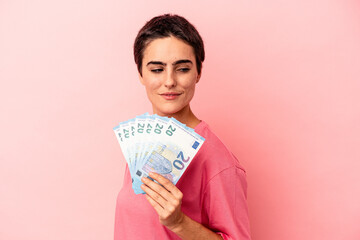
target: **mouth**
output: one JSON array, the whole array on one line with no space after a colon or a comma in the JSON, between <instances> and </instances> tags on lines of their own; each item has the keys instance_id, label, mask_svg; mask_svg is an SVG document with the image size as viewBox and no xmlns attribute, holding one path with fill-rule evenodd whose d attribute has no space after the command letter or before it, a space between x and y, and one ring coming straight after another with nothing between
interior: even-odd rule
<instances>
[{"instance_id":1,"label":"mouth","mask_svg":"<svg viewBox=\"0 0 360 240\"><path fill-rule=\"evenodd\" d=\"M167 100L173 100L177 98L177 97L181 95L181 93L173 92L167 92L165 93L161 93L160 96L161 96Z\"/></svg>"}]
</instances>

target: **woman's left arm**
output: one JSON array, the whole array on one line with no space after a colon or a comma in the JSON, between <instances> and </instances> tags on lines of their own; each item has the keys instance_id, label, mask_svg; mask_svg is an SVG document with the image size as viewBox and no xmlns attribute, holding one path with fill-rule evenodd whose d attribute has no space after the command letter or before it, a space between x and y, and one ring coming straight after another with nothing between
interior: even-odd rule
<instances>
[{"instance_id":1,"label":"woman's left arm","mask_svg":"<svg viewBox=\"0 0 360 240\"><path fill-rule=\"evenodd\" d=\"M146 198L158 214L161 225L162 224L181 238L185 240L190 240L194 239L199 240L213 240L211 239L218 240L223 238L204 226L185 215L181 210L181 203L183 195L181 191L167 179L156 173L150 173L149 176L161 184L161 185L147 178L142 178L143 185L141 185L142 190L146 193Z\"/></svg>"}]
</instances>

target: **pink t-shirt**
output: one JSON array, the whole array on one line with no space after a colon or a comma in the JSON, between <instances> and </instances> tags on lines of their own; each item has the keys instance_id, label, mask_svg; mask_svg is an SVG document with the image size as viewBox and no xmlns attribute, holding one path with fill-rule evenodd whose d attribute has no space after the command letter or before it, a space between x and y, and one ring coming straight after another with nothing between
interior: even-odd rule
<instances>
[{"instance_id":1,"label":"pink t-shirt","mask_svg":"<svg viewBox=\"0 0 360 240\"><path fill-rule=\"evenodd\" d=\"M236 240L250 239L250 230L247 203L247 187L245 170L241 167L236 158L216 136L209 128L209 126L203 121L195 127L195 131L206 139L203 145L176 185L183 194L182 207L182 211L189 217L222 236L225 240L229 239ZM123 186L118 195L116 207L114 239L117 240L153 240L180 239L178 236L169 230L159 222L158 215L142 194L136 195L133 191L131 183L131 179L128 167L126 167Z\"/></svg>"}]
</instances>

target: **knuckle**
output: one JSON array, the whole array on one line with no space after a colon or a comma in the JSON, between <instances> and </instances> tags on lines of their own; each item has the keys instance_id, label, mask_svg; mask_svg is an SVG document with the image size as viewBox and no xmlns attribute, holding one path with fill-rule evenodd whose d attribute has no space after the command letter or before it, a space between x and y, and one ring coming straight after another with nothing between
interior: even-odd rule
<instances>
[{"instance_id":1,"label":"knuckle","mask_svg":"<svg viewBox=\"0 0 360 240\"><path fill-rule=\"evenodd\" d=\"M178 197L181 201L183 198L183 193L181 192L179 192Z\"/></svg>"},{"instance_id":2,"label":"knuckle","mask_svg":"<svg viewBox=\"0 0 360 240\"><path fill-rule=\"evenodd\" d=\"M173 198L172 203L174 206L178 206L180 202L178 199L174 199Z\"/></svg>"},{"instance_id":3,"label":"knuckle","mask_svg":"<svg viewBox=\"0 0 360 240\"><path fill-rule=\"evenodd\" d=\"M168 219L170 217L170 213L168 212L164 212L166 213L162 214L162 218L164 219Z\"/></svg>"},{"instance_id":4,"label":"knuckle","mask_svg":"<svg viewBox=\"0 0 360 240\"><path fill-rule=\"evenodd\" d=\"M169 213L173 213L175 211L175 207L171 205L171 206L168 207L168 209Z\"/></svg>"}]
</instances>

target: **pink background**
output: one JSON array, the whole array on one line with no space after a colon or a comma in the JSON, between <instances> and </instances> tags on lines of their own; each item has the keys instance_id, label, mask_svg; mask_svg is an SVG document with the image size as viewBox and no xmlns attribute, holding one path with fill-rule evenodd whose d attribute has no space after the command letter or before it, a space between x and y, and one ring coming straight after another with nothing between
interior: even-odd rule
<instances>
[{"instance_id":1,"label":"pink background","mask_svg":"<svg viewBox=\"0 0 360 240\"><path fill-rule=\"evenodd\" d=\"M144 23L155 15L170 12L185 16L197 27L204 39L206 50L203 72L192 106L199 117L209 123L213 129L238 157L247 171L249 208L253 240L301 240L305 239L350 240L360 239L360 41L360 2L355 0L231 1L164 1L66 0L58 1L36 0L0 0L0 239L9 240L31 239L42 240L62 240L66 239L87 240L112 239L116 196L121 187L125 160L111 128L119 122L151 110L144 90L137 77L137 72L132 53L132 45L137 32Z\"/></svg>"}]
</instances>

